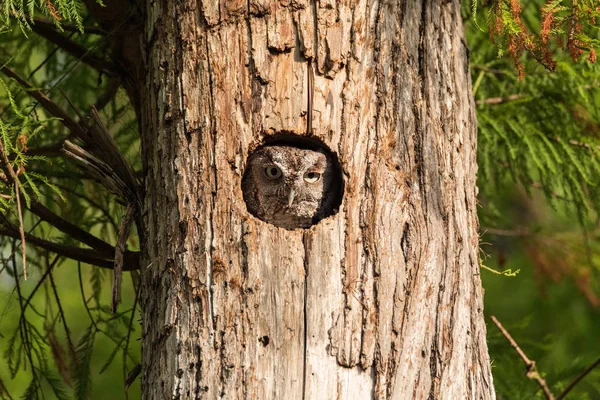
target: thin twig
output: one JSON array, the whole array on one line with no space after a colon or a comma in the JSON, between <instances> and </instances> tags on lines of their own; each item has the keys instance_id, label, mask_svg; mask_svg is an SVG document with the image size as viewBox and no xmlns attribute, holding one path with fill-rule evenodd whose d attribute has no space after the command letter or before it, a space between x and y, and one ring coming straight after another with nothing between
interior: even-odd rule
<instances>
[{"instance_id":1,"label":"thin twig","mask_svg":"<svg viewBox=\"0 0 600 400\"><path fill-rule=\"evenodd\" d=\"M547 385L546 381L543 379L537 370L535 361L530 360L512 337L508 332L496 318L496 317L492 315L491 318L501 332L506 338L517 352L526 365L527 370L526 375L529 378L534 380L538 383L545 395L548 400L555 400L554 396Z\"/></svg>"},{"instance_id":2,"label":"thin twig","mask_svg":"<svg viewBox=\"0 0 600 400\"><path fill-rule=\"evenodd\" d=\"M32 299L45 280L49 275L57 264L61 256L57 255L47 268L46 270L34 288L29 295L25 302L23 306L23 310L20 317L20 324L25 317L24 313L27 309Z\"/></svg>"},{"instance_id":3,"label":"thin twig","mask_svg":"<svg viewBox=\"0 0 600 400\"><path fill-rule=\"evenodd\" d=\"M117 76L116 68L113 64L95 56L91 53L89 49L73 41L68 37L59 33L55 28L55 27L42 24L34 24L30 26L34 32L41 36L78 60L100 72L112 76Z\"/></svg>"},{"instance_id":4,"label":"thin twig","mask_svg":"<svg viewBox=\"0 0 600 400\"><path fill-rule=\"evenodd\" d=\"M78 275L79 281L80 291L84 306L92 324L96 332L99 332L103 334L110 340L114 343L121 348L120 343L115 339L114 335L110 335L105 331L100 328L94 319L91 313L88 303L87 299L86 299L84 290L81 269L81 263L78 262ZM130 354L129 357L132 362L136 362Z\"/></svg>"},{"instance_id":5,"label":"thin twig","mask_svg":"<svg viewBox=\"0 0 600 400\"><path fill-rule=\"evenodd\" d=\"M30 365L33 378L35 382L39 388L40 384L33 361L31 344L27 328L24 324L22 320L19 321L19 326L21 337L27 356ZM14 249L14 240L13 242L13 257L12 259L14 275L15 283L16 288L21 312L21 315L24 316L25 310L22 293L19 281L19 276L17 270L16 263L16 259Z\"/></svg>"},{"instance_id":6,"label":"thin twig","mask_svg":"<svg viewBox=\"0 0 600 400\"><path fill-rule=\"evenodd\" d=\"M16 199L17 209L19 220L19 231L21 238L22 254L23 272L24 280L27 280L26 255L26 244L24 226L20 198L20 190L19 181L18 179L14 181L15 189L15 195Z\"/></svg>"},{"instance_id":7,"label":"thin twig","mask_svg":"<svg viewBox=\"0 0 600 400\"><path fill-rule=\"evenodd\" d=\"M556 399L556 400L560 400L564 399L569 392L584 378L593 370L600 365L600 358L599 358L582 372L576 379L572 381L569 385Z\"/></svg>"},{"instance_id":8,"label":"thin twig","mask_svg":"<svg viewBox=\"0 0 600 400\"><path fill-rule=\"evenodd\" d=\"M98 27L94 26L84 26L83 29L85 34L92 34L99 35L103 36L108 34L108 32ZM35 26L43 25L48 27L54 29L56 26L55 22L49 19L37 17L36 16L33 20ZM79 27L75 25L61 22L60 26L64 31L68 31L76 33L80 33Z\"/></svg>"},{"instance_id":9,"label":"thin twig","mask_svg":"<svg viewBox=\"0 0 600 400\"><path fill-rule=\"evenodd\" d=\"M21 240L22 254L23 270L24 280L27 280L26 263L26 244L24 227L20 199L20 189L19 180L17 175L14 171L4 147L2 141L0 141L0 154L5 168L3 169L7 175L6 177L8 180L9 176L15 188L15 194L17 206L17 210L19 219L19 231Z\"/></svg>"},{"instance_id":10,"label":"thin twig","mask_svg":"<svg viewBox=\"0 0 600 400\"><path fill-rule=\"evenodd\" d=\"M52 252L72 259L103 268L112 269L114 266L114 261L93 249L80 248L53 242L25 233L26 240L33 245ZM126 263L123 270L131 270L139 268L139 252L125 251L125 257ZM17 228L10 224L4 219L4 229L0 227L0 236L6 236L15 238L19 238L19 234Z\"/></svg>"},{"instance_id":11,"label":"thin twig","mask_svg":"<svg viewBox=\"0 0 600 400\"><path fill-rule=\"evenodd\" d=\"M132 309L132 312L125 341L124 351L123 356L123 372L124 376L125 394L127 400L128 396L127 389L131 383L128 384L129 380L129 376L131 375L132 371L128 374L127 371L127 359L129 344L131 333L133 327L133 323L136 311L136 306L139 299L139 295L140 285L138 285L136 292ZM134 281L132 273L132 282ZM137 368L134 366L133 371Z\"/></svg>"},{"instance_id":12,"label":"thin twig","mask_svg":"<svg viewBox=\"0 0 600 400\"><path fill-rule=\"evenodd\" d=\"M503 229L487 227L482 227L481 229L484 235L486 234L490 234L498 236L512 236L519 237L531 235L527 228L519 228L512 230Z\"/></svg>"},{"instance_id":13,"label":"thin twig","mask_svg":"<svg viewBox=\"0 0 600 400\"><path fill-rule=\"evenodd\" d=\"M69 354L71 358L71 365L75 368L77 360L75 353L75 347L73 343L67 323L66 319L66 315L62 307L56 286L54 281L52 271L49 275L51 285L57 306L62 320L63 326L69 347Z\"/></svg>"},{"instance_id":14,"label":"thin twig","mask_svg":"<svg viewBox=\"0 0 600 400\"><path fill-rule=\"evenodd\" d=\"M115 314L121 299L120 295L121 291L121 282L125 249L131 226L134 222L135 206L132 202L127 208L121 224L115 249L113 275L112 299L111 308L112 312Z\"/></svg>"},{"instance_id":15,"label":"thin twig","mask_svg":"<svg viewBox=\"0 0 600 400\"><path fill-rule=\"evenodd\" d=\"M40 90L33 88L32 85L12 70L6 66L6 62L0 62L0 71L10 78L14 79L18 83L27 90L27 93L36 100L53 116L62 120L61 123L72 133L77 137L85 139L86 137L86 133L80 125L62 108L54 102L45 94Z\"/></svg>"},{"instance_id":16,"label":"thin twig","mask_svg":"<svg viewBox=\"0 0 600 400\"><path fill-rule=\"evenodd\" d=\"M493 97L481 100L476 100L476 105L495 105L504 103L521 99L525 97L524 95L515 94L504 97Z\"/></svg>"}]
</instances>

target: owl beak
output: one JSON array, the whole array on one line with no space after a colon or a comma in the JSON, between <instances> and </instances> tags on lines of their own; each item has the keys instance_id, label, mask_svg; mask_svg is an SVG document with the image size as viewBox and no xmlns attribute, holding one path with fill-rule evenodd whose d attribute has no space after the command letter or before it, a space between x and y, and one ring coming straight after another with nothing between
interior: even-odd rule
<instances>
[{"instance_id":1,"label":"owl beak","mask_svg":"<svg viewBox=\"0 0 600 400\"><path fill-rule=\"evenodd\" d=\"M294 199L295 193L294 188L291 188L289 193L288 196L288 207L291 207L292 204Z\"/></svg>"}]
</instances>

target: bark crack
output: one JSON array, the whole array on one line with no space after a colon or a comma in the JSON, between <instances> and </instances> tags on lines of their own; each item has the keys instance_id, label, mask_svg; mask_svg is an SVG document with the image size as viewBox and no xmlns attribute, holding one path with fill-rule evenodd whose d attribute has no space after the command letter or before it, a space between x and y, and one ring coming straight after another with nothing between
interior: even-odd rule
<instances>
[{"instance_id":1,"label":"bark crack","mask_svg":"<svg viewBox=\"0 0 600 400\"><path fill-rule=\"evenodd\" d=\"M302 399L306 399L307 379L307 360L308 356L307 352L308 330L308 312L307 308L308 300L308 288L309 266L309 262L308 262L310 251L308 243L310 239L311 234L307 230L303 234L304 260L304 272L303 313L303 367L302 390Z\"/></svg>"},{"instance_id":2,"label":"bark crack","mask_svg":"<svg viewBox=\"0 0 600 400\"><path fill-rule=\"evenodd\" d=\"M209 131L212 138L212 150L213 158L210 166L213 172L214 188L213 186L210 198L208 227L209 227L207 234L209 238L209 245L207 257L207 271L206 275L209 307L209 319L213 332L215 329L213 297L214 296L212 280L213 268L213 253L214 231L214 217L215 203L218 186L218 175L214 156L216 154L216 142L217 138L216 125L213 119L209 119ZM209 90L210 96L209 105L210 114L214 115L215 106L214 103L214 81L213 72L211 66L209 41L206 37L206 47L207 67L209 79Z\"/></svg>"}]
</instances>

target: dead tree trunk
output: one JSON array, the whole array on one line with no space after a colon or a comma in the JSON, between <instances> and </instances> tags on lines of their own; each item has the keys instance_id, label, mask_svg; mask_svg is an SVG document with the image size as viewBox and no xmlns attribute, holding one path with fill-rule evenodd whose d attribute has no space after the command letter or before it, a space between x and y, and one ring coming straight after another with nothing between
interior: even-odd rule
<instances>
[{"instance_id":1,"label":"dead tree trunk","mask_svg":"<svg viewBox=\"0 0 600 400\"><path fill-rule=\"evenodd\" d=\"M143 398L312 399L494 399L494 394L484 325L482 291L479 275L476 200L476 123L459 0L344 1L194 0L148 1L146 23L146 84L142 101L142 143L147 166L143 277ZM339 212L308 229L286 230L263 222L248 214L242 195L241 180L248 153L267 137L283 132L306 135L309 59L314 69L313 133L338 156L344 174L345 192Z\"/></svg>"}]
</instances>

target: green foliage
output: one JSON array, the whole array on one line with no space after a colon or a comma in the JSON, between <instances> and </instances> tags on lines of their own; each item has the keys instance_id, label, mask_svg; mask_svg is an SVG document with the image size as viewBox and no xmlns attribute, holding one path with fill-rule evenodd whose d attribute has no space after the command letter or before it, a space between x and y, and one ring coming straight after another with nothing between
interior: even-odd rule
<instances>
[{"instance_id":1,"label":"green foliage","mask_svg":"<svg viewBox=\"0 0 600 400\"><path fill-rule=\"evenodd\" d=\"M528 221L528 234L509 244L496 237L493 252L506 252L507 264L491 259L482 265L487 311L498 315L544 372L558 394L590 361L588 355L600 351L586 336L600 328L593 302L598 289L600 241L590 221L600 210L600 90L600 69L592 63L598 43L595 22L597 15L593 0L580 0L574 10L570 2L558 0L529 2L521 8L519 1L498 0L485 7L475 1L463 2L469 43L479 127L480 217L483 226L519 226ZM139 333L136 274L132 274L123 311L113 315L108 306L107 271L60 260L52 266L47 252L31 248L32 280L20 280L18 240L3 240L0 255L0 291L5 308L0 315L0 333L4 363L0 365L0 399L6 393L16 393L24 398L38 398L45 394L60 398L116 398L124 390L113 382L122 380L127 368L138 363L139 346L132 346ZM105 190L55 153L44 151L68 138L61 121L52 117L13 80L0 80L0 136L26 203L39 198L56 214L111 244L115 242L123 207ZM111 59L107 45L109 36L81 34L86 15L79 0L26 1L7 0L1 13L5 27L0 48L0 59L77 120L67 98L85 115L98 98L110 92L110 80L28 30L35 17L47 15L59 25L71 20L79 30L67 34L69 39L103 61ZM488 330L498 397L515 399L543 398L537 386L523 376L522 362L492 325ZM137 121L124 93L119 90L100 112L119 148L136 171L142 171ZM547 220L534 220L532 209L511 193L522 185L535 200L537 190L543 193L561 220L555 227ZM24 224L29 233L57 243L78 247L80 243L30 214ZM0 212L14 211L16 195L14 186L0 179ZM596 398L600 377L597 373L577 390L577 398ZM542 283L551 301L542 299L540 279L568 279L568 285ZM482 20L492 27L495 45L491 41ZM581 241L580 229L589 235L587 241ZM11 223L17 224L17 215L7 215ZM17 21L19 27L9 28L10 21ZM133 238L127 243L133 248L138 246ZM78 267L80 280L72 279Z\"/></svg>"},{"instance_id":2,"label":"green foliage","mask_svg":"<svg viewBox=\"0 0 600 400\"><path fill-rule=\"evenodd\" d=\"M498 55L502 56L506 50L519 71L519 75L522 79L526 71L521 56L526 54L548 69L554 71L556 67L556 56L560 56L562 51L567 52L575 63L585 54L593 64L596 59L596 50L599 46L600 42L597 37L597 22L600 17L600 9L594 0L541 0L525 2L524 6L521 0L499 0L491 2L487 19L490 30L491 36L497 43ZM476 23L477 0L472 0L473 19Z\"/></svg>"},{"instance_id":3,"label":"green foliage","mask_svg":"<svg viewBox=\"0 0 600 400\"><path fill-rule=\"evenodd\" d=\"M3 29L7 29L13 21L17 22L23 33L25 33L31 29L31 25L35 24L34 17L40 14L48 17L55 22L57 28L61 29L61 21L66 22L74 22L79 31L83 34L83 4L81 0L3 0L2 9L0 13L0 18L4 25ZM99 4L103 3L99 0Z\"/></svg>"},{"instance_id":4,"label":"green foliage","mask_svg":"<svg viewBox=\"0 0 600 400\"><path fill-rule=\"evenodd\" d=\"M479 149L480 187L486 200L493 201L496 185L506 182L507 175L528 189L539 189L544 191L550 204L555 205L558 200L567 202L582 222L591 211L600 211L600 164L598 160L600 153L600 67L585 60L575 63L564 55L555 54L555 73L549 73L534 59L525 59L522 64L524 75L521 80L518 73L514 73L508 58L498 58L497 53L489 43L488 36L472 23L467 25L470 46L477 51L471 52L471 60L474 84L473 92L476 100L479 130ZM524 23L512 25L506 22L506 29L516 34ZM536 11L536 6L532 4L531 9L521 11L526 16L530 15L526 11ZM497 2L495 7L508 7L507 2ZM555 2L548 2L545 7L551 7Z\"/></svg>"},{"instance_id":5,"label":"green foliage","mask_svg":"<svg viewBox=\"0 0 600 400\"><path fill-rule=\"evenodd\" d=\"M74 374L75 382L75 394L77 399L86 399L90 397L92 386L90 362L91 362L94 341L96 332L93 325L90 325L79 341L76 351L77 363L77 369Z\"/></svg>"},{"instance_id":6,"label":"green foliage","mask_svg":"<svg viewBox=\"0 0 600 400\"><path fill-rule=\"evenodd\" d=\"M30 116L31 107L23 107L18 105L8 84L0 77L0 86L8 103L0 120L0 141L6 155L11 161L11 165L15 174L19 179L20 192L29 208L32 194L39 199L43 196L38 185L42 184L53 190L56 194L64 200L58 188L50 182L48 178L41 174L28 171L28 164L33 163L42 164L51 162L47 157L36 155L31 156L27 154L27 142L40 134L48 123L56 120L56 118L51 118L41 121ZM15 196L14 185L8 185L6 180L2 180L0 186L0 213L12 209L15 203Z\"/></svg>"},{"instance_id":7,"label":"green foliage","mask_svg":"<svg viewBox=\"0 0 600 400\"><path fill-rule=\"evenodd\" d=\"M476 1L463 8L469 44L479 131L478 147L480 215L485 249L494 254L485 263L493 272L482 268L485 289L486 315L496 315L531 359L536 360L538 368L556 396L600 355L599 343L588 335L597 330L597 311L600 288L600 237L596 218L600 211L600 112L600 68L594 63L598 31L593 25L594 13L582 17L580 8L576 9L578 36L568 44L565 35L572 9L565 9L566 1L541 1L525 2L517 14L513 13L520 1L497 1L490 7L476 7ZM493 363L494 382L499 399L546 399L538 384L526 377L523 361L493 324L488 324L488 344ZM569 398L594 399L600 396L600 371L596 370L576 387ZM498 276L498 271L521 270L513 280ZM476 21L487 20L496 46L490 45L489 34ZM541 194L554 211L545 210ZM591 2L579 2L579 6L591 6ZM495 17L503 20L494 25Z\"/></svg>"}]
</instances>

